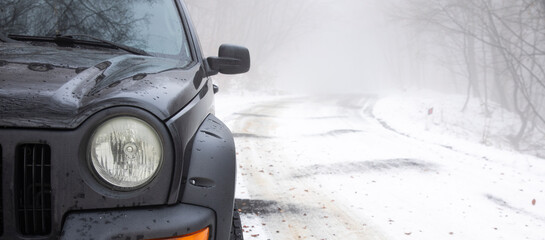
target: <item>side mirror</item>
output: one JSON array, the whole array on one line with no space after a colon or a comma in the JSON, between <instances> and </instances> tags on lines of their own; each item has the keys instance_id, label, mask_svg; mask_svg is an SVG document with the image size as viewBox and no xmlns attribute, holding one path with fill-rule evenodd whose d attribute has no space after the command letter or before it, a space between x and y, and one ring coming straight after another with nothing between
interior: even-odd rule
<instances>
[{"instance_id":1,"label":"side mirror","mask_svg":"<svg viewBox=\"0 0 545 240\"><path fill-rule=\"evenodd\" d=\"M250 56L248 48L234 45L224 44L220 46L219 51L218 57L208 57L207 62L210 70L209 74L212 75L219 73L228 74L238 74L248 72L250 68Z\"/></svg>"}]
</instances>

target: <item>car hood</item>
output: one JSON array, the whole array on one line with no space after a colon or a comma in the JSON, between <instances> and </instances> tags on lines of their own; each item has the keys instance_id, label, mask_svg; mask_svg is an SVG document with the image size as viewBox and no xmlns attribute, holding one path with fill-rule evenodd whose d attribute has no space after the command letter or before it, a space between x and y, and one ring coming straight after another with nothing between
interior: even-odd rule
<instances>
[{"instance_id":1,"label":"car hood","mask_svg":"<svg viewBox=\"0 0 545 240\"><path fill-rule=\"evenodd\" d=\"M0 43L0 126L7 127L76 128L88 117L100 110L114 106L132 106L145 109L163 120L177 112L195 96L202 85L203 74L198 65L188 66L189 62L157 57L131 55L116 51L92 50L86 49L32 46L24 43Z\"/></svg>"}]
</instances>

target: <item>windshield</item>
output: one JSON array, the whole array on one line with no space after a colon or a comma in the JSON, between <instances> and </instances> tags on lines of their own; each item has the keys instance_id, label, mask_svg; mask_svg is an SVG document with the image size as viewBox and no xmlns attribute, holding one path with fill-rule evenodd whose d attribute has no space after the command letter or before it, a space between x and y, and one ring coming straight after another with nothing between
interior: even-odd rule
<instances>
[{"instance_id":1,"label":"windshield","mask_svg":"<svg viewBox=\"0 0 545 240\"><path fill-rule=\"evenodd\" d=\"M144 50L149 53L157 53L163 55L181 55L190 59L186 38L174 0L95 0L91 1L85 0L1 0L0 5L0 23L1 31L7 35L20 35L53 37L57 35L87 35L113 42Z\"/></svg>"}]
</instances>

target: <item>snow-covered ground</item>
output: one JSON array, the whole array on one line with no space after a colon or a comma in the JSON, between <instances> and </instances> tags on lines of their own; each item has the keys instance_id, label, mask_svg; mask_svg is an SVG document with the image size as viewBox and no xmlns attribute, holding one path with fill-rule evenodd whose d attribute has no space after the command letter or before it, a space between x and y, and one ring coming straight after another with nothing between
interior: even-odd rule
<instances>
[{"instance_id":1,"label":"snow-covered ground","mask_svg":"<svg viewBox=\"0 0 545 240\"><path fill-rule=\"evenodd\" d=\"M488 102L488 112L486 112L484 105L479 99L471 98L466 109L462 111L466 96L445 94L427 90L412 90L391 95L380 100L375 107L374 114L377 118L385 121L391 127L417 138L447 145L458 145L468 143L476 143L501 149L514 150L510 139L518 133L521 123L516 114L502 108L496 103ZM543 135L537 132L521 143L521 151L531 154L540 152L536 145L543 149Z\"/></svg>"},{"instance_id":2,"label":"snow-covered ground","mask_svg":"<svg viewBox=\"0 0 545 240\"><path fill-rule=\"evenodd\" d=\"M217 115L230 127L235 137L239 167L237 190L238 206L241 210L246 239L545 239L545 160L513 151L504 138L506 132L516 129L516 117L492 104L491 119L480 113L480 107L473 102L465 113L460 112L465 98L453 95L449 96L427 91L415 91L381 98L370 96L313 96L309 97L217 94Z\"/></svg>"}]
</instances>

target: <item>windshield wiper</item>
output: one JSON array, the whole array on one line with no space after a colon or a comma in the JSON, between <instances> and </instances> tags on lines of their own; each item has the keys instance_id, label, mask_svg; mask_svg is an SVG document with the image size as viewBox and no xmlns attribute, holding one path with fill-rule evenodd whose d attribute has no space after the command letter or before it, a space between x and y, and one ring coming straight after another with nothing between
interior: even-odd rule
<instances>
[{"instance_id":1,"label":"windshield wiper","mask_svg":"<svg viewBox=\"0 0 545 240\"><path fill-rule=\"evenodd\" d=\"M27 41L55 42L59 46L71 47L75 44L82 44L98 46L106 47L111 48L120 49L134 54L141 55L151 56L150 54L143 50L118 43L113 42L88 35L80 34L75 34L73 35L58 35L54 37L37 36L15 35L9 35L8 39L12 39ZM93 40L93 41L77 39L73 37L82 38L87 38Z\"/></svg>"},{"instance_id":2,"label":"windshield wiper","mask_svg":"<svg viewBox=\"0 0 545 240\"><path fill-rule=\"evenodd\" d=\"M10 43L17 42L17 41L10 38L6 35L4 33L0 32L0 41L6 42Z\"/></svg>"},{"instance_id":3,"label":"windshield wiper","mask_svg":"<svg viewBox=\"0 0 545 240\"><path fill-rule=\"evenodd\" d=\"M72 35L59 35L53 38L54 42L72 43L76 43L81 40L76 39L73 37L81 37L91 39L101 43L109 45L109 46L117 48L134 54L141 55L151 56L150 54L143 50L125 45L123 44L117 43L92 36L83 34L74 34ZM85 41L88 44L93 42Z\"/></svg>"}]
</instances>

